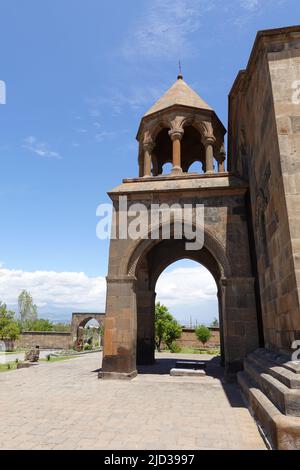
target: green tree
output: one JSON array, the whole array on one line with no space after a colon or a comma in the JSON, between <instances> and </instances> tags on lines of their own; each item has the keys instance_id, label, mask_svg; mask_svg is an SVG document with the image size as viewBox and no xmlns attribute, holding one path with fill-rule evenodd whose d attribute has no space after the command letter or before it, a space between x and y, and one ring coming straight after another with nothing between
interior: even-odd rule
<instances>
[{"instance_id":1,"label":"green tree","mask_svg":"<svg viewBox=\"0 0 300 470\"><path fill-rule=\"evenodd\" d=\"M219 326L219 322L217 318L214 318L214 319L211 324L210 326L214 328L218 328Z\"/></svg>"},{"instance_id":2,"label":"green tree","mask_svg":"<svg viewBox=\"0 0 300 470\"><path fill-rule=\"evenodd\" d=\"M37 307L33 302L33 299L30 293L25 290L23 290L20 294L18 298L18 304L20 319L22 323L28 320L32 321L36 320L38 316Z\"/></svg>"},{"instance_id":3,"label":"green tree","mask_svg":"<svg viewBox=\"0 0 300 470\"><path fill-rule=\"evenodd\" d=\"M7 305L1 302L0 303L0 339L2 340L7 339L11 340L15 340L19 337L20 331L17 323L14 318L15 313L11 310L7 310Z\"/></svg>"},{"instance_id":4,"label":"green tree","mask_svg":"<svg viewBox=\"0 0 300 470\"><path fill-rule=\"evenodd\" d=\"M29 331L42 332L53 331L53 325L49 320L45 319L37 319L33 320L27 320L23 322L21 322L21 327L22 331Z\"/></svg>"},{"instance_id":5,"label":"green tree","mask_svg":"<svg viewBox=\"0 0 300 470\"><path fill-rule=\"evenodd\" d=\"M168 310L168 308L158 302L155 307L155 343L158 351L160 351L162 342L164 342L169 349L172 349L173 344L176 340L180 338L182 332L182 328Z\"/></svg>"},{"instance_id":6,"label":"green tree","mask_svg":"<svg viewBox=\"0 0 300 470\"><path fill-rule=\"evenodd\" d=\"M53 331L58 332L70 332L71 329L71 325L68 323L54 323L53 326Z\"/></svg>"},{"instance_id":7,"label":"green tree","mask_svg":"<svg viewBox=\"0 0 300 470\"><path fill-rule=\"evenodd\" d=\"M200 325L200 326L196 328L195 332L198 339L204 346L210 339L212 335L211 331L206 326L202 325Z\"/></svg>"}]
</instances>

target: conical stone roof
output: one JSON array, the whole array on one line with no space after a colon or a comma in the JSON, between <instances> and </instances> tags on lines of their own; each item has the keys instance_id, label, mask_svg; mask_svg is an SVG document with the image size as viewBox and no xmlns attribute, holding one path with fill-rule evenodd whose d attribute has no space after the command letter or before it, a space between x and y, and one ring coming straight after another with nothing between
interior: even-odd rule
<instances>
[{"instance_id":1,"label":"conical stone roof","mask_svg":"<svg viewBox=\"0 0 300 470\"><path fill-rule=\"evenodd\" d=\"M177 80L165 94L148 110L144 116L145 117L175 105L181 105L201 109L208 110L212 111L212 108L190 87L183 79L181 75L180 75Z\"/></svg>"}]
</instances>

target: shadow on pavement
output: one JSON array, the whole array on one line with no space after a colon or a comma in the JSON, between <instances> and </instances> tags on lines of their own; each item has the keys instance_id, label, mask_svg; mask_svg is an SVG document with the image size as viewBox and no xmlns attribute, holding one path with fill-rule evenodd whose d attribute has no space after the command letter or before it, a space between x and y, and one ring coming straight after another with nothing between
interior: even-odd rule
<instances>
[{"instance_id":1,"label":"shadow on pavement","mask_svg":"<svg viewBox=\"0 0 300 470\"><path fill-rule=\"evenodd\" d=\"M225 379L225 373L224 369L221 365L221 356L216 356L211 359L195 359L197 361L206 363L206 376L219 380L223 388L229 402L232 407L247 408L243 400L237 383L227 383ZM169 375L172 368L175 368L178 357L174 358L156 358L155 364L147 366L138 366L138 373L142 375L145 374L150 374ZM199 384L201 384L202 378L199 378Z\"/></svg>"}]
</instances>

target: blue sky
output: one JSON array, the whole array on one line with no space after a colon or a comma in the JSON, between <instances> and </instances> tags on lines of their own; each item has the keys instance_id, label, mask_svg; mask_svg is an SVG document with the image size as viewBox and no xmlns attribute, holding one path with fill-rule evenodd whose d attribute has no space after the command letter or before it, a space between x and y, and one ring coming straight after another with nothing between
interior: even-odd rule
<instances>
[{"instance_id":1,"label":"blue sky","mask_svg":"<svg viewBox=\"0 0 300 470\"><path fill-rule=\"evenodd\" d=\"M13 306L19 289L25 287L32 291L43 315L68 319L72 310L103 309L108 255L108 243L96 239L96 209L99 203L109 201L105 193L124 178L137 175L137 148L135 137L141 116L177 78L179 58L182 63L184 78L216 111L223 122L227 126L227 96L237 72L246 65L257 30L292 25L299 19L300 7L297 0L234 0L230 2L195 0L109 1L89 0L0 0L1 23L0 34L1 53L0 79L5 81L7 89L7 103L0 106L0 163L1 167L0 210L2 229L0 233L0 298ZM205 314L208 319L215 315L215 309L208 307ZM191 312L199 312L199 301L189 306ZM180 302L174 308L176 315L183 316ZM191 268L184 262L181 267Z\"/></svg>"}]
</instances>

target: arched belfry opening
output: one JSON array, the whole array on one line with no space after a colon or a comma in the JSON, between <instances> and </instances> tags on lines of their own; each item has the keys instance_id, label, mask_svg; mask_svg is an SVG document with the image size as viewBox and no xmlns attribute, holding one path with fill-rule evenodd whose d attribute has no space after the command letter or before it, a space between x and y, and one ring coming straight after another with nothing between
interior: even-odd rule
<instances>
[{"instance_id":1,"label":"arched belfry opening","mask_svg":"<svg viewBox=\"0 0 300 470\"><path fill-rule=\"evenodd\" d=\"M173 85L142 118L137 135L139 146L138 163L140 176L122 180L122 184L109 192L115 211L113 231L115 236L111 238L107 284L106 316L104 334L104 355L100 378L133 378L137 373L137 364L152 364L155 360L154 328L155 286L160 274L171 264L180 259L190 259L206 267L214 278L217 286L223 361L227 374L234 374L241 369L245 356L258 347L257 320L255 286L249 249L248 228L246 217L245 200L248 189L244 181L226 171L224 138L226 131L214 110L179 76ZM139 232L134 236L129 228L133 221ZM136 223L134 216L143 212L143 219ZM191 246L200 233L202 242ZM177 233L175 227L183 229L181 235ZM190 219L185 219L187 205ZM175 220L179 213L182 217L181 221ZM153 209L157 217L153 219ZM174 205L177 211L175 216Z\"/></svg>"}]
</instances>

